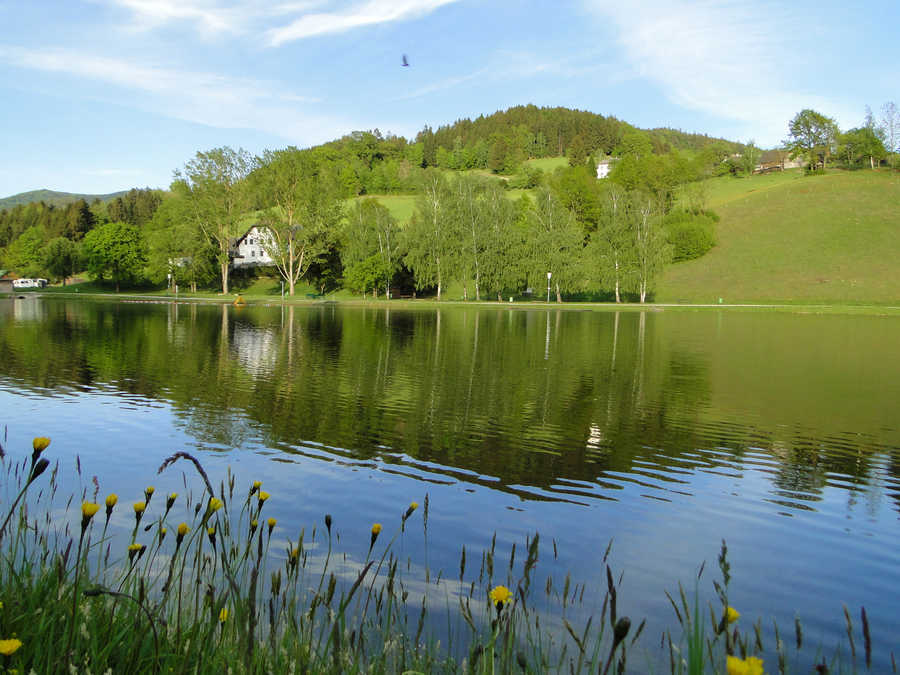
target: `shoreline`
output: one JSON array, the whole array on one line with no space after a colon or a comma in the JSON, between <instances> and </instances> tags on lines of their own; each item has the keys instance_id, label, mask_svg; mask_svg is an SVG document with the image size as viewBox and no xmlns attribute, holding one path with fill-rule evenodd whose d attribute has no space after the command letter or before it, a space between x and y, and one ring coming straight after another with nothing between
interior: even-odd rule
<instances>
[{"instance_id":1,"label":"shoreline","mask_svg":"<svg viewBox=\"0 0 900 675\"><path fill-rule=\"evenodd\" d=\"M760 312L784 312L802 314L847 314L881 316L900 316L900 305L817 303L763 302L743 303L615 303L573 301L560 303L530 300L517 300L510 302L499 302L492 300L438 300L431 298L378 299L343 297L308 298L304 297L270 297L257 295L229 294L206 295L126 292L120 293L57 291L31 291L24 293L0 293L0 297L16 298L31 296L46 298L61 297L68 299L113 300L124 302L171 304L234 304L239 295L245 302L236 306L298 306L337 305L351 307L369 307L407 309L466 308L498 308L531 311L552 309L570 311L617 312L709 311L718 310Z\"/></svg>"}]
</instances>

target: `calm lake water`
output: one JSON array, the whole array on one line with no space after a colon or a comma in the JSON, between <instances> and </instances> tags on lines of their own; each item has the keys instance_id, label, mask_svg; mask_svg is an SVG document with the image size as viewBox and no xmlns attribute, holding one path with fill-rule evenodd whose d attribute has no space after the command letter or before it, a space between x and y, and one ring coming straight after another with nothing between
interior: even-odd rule
<instances>
[{"instance_id":1,"label":"calm lake water","mask_svg":"<svg viewBox=\"0 0 900 675\"><path fill-rule=\"evenodd\" d=\"M97 476L102 489L136 501L148 483L163 491L183 489L181 470L155 474L163 458L177 450L196 452L215 481L230 467L240 481L263 480L284 539L332 514L346 550L364 555L372 522L396 523L408 502L429 496L428 566L457 577L462 545L477 559L496 533L500 559L537 530L543 538L539 574L585 582L601 601L606 573L598 563L611 538L613 570L625 571L618 609L648 624L642 643L653 659L662 629L678 627L664 591L676 592L679 580L690 590L702 561L701 595L712 599L719 543L726 538L732 567L731 603L748 619L777 620L791 638L795 614L802 619L807 642L832 648L844 634L843 603L858 624L860 605L869 612L877 669L889 669L891 650L900 646L900 545L900 321L896 317L707 311L589 312L507 306L410 310L340 307L324 304L288 308L77 301L31 297L0 300L0 425L8 426L7 452L24 456L34 435L51 436L49 455L73 463L77 453L86 476ZM422 533L409 532L402 542L405 555L421 548Z\"/></svg>"}]
</instances>

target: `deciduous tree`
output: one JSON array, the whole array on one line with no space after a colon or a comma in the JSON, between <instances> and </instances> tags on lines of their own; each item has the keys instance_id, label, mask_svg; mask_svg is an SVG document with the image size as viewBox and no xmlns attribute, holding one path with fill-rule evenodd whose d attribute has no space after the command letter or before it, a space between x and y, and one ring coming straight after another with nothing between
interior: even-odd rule
<instances>
[{"instance_id":1,"label":"deciduous tree","mask_svg":"<svg viewBox=\"0 0 900 675\"><path fill-rule=\"evenodd\" d=\"M187 163L182 171L176 171L173 188L186 198L190 206L190 217L217 247L217 258L223 293L228 294L230 262L229 252L233 240L241 234L242 224L251 196L246 179L255 164L250 155L242 149L236 151L228 146L198 153L195 158Z\"/></svg>"},{"instance_id":2,"label":"deciduous tree","mask_svg":"<svg viewBox=\"0 0 900 675\"><path fill-rule=\"evenodd\" d=\"M338 234L337 229L342 216L342 204L336 188L321 170L312 154L293 148L280 151L267 151L260 161L260 167L254 179L260 190L260 197L268 206L259 223L268 229L268 236L263 239L263 246L287 284L290 296L294 295L296 283L305 275L311 265L327 253Z\"/></svg>"},{"instance_id":3,"label":"deciduous tree","mask_svg":"<svg viewBox=\"0 0 900 675\"><path fill-rule=\"evenodd\" d=\"M94 229L85 236L82 246L84 261L88 270L97 278L103 280L108 274L115 284L116 292L119 292L121 281L135 281L140 277L147 260L145 243L141 232L134 226L119 222L112 222Z\"/></svg>"}]
</instances>

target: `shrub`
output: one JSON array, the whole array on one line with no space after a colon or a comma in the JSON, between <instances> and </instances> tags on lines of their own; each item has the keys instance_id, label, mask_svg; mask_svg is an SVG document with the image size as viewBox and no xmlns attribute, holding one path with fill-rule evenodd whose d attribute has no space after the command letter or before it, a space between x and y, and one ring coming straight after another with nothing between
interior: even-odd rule
<instances>
[{"instance_id":1,"label":"shrub","mask_svg":"<svg viewBox=\"0 0 900 675\"><path fill-rule=\"evenodd\" d=\"M714 226L718 219L717 215L709 211L702 211L695 213L688 211L676 211L669 214L665 220L665 225L668 243L672 246L673 256L673 262L689 260L701 257L716 244Z\"/></svg>"}]
</instances>

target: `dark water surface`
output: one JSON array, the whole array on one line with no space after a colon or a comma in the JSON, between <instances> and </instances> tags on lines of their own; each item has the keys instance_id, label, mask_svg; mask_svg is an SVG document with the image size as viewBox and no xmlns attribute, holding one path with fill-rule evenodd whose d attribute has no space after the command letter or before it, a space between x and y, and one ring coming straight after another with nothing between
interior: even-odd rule
<instances>
[{"instance_id":1,"label":"dark water surface","mask_svg":"<svg viewBox=\"0 0 900 675\"><path fill-rule=\"evenodd\" d=\"M708 561L700 592L709 595L721 538L728 542L733 578L730 601L747 617L790 628L796 613L804 623L807 642L833 647L844 632L842 603L857 617L863 604L870 618L877 666L889 667L891 650L900 646L900 521L900 321L896 317L688 311L598 312L501 307L404 310L318 305L286 308L76 301L33 297L0 301L0 424L8 425L8 451L24 453L32 435L50 435L57 458L79 455L84 471L127 500L153 482L160 490L181 489L181 473L155 475L162 458L176 450L195 451L216 479L230 466L240 481L263 480L285 539L332 512L348 546L364 551L371 522L395 523L409 501L430 495L428 565L457 577L461 545L479 556L496 531L501 558L537 530L551 553L541 556L540 573L571 577L603 592L605 572L598 563L611 537L613 568L625 572L618 608L649 623L643 642L652 653L664 628L677 626L664 590L676 591L679 580L690 589L701 561ZM422 534L408 534L401 546L418 549ZM553 561L550 539L556 540L560 560Z\"/></svg>"}]
</instances>

